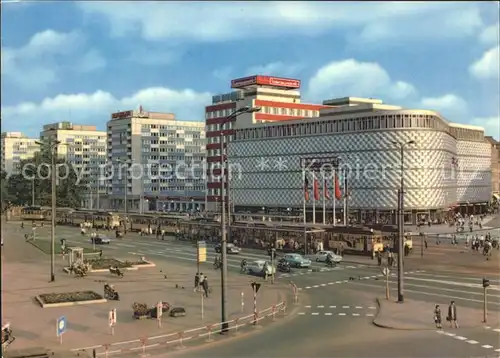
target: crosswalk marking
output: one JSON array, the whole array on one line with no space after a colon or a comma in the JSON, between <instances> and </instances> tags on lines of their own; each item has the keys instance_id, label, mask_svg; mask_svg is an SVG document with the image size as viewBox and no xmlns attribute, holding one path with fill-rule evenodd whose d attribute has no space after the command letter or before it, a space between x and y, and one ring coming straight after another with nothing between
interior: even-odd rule
<instances>
[{"instance_id":1,"label":"crosswalk marking","mask_svg":"<svg viewBox=\"0 0 500 358\"><path fill-rule=\"evenodd\" d=\"M461 341L466 340L467 340L467 338L462 336L455 336L454 338L458 340L463 340Z\"/></svg>"},{"instance_id":2,"label":"crosswalk marking","mask_svg":"<svg viewBox=\"0 0 500 358\"><path fill-rule=\"evenodd\" d=\"M473 344L474 345L480 343L478 341L472 340L467 340L466 343Z\"/></svg>"},{"instance_id":3,"label":"crosswalk marking","mask_svg":"<svg viewBox=\"0 0 500 358\"><path fill-rule=\"evenodd\" d=\"M490 345L482 345L482 348L490 349L494 347Z\"/></svg>"}]
</instances>

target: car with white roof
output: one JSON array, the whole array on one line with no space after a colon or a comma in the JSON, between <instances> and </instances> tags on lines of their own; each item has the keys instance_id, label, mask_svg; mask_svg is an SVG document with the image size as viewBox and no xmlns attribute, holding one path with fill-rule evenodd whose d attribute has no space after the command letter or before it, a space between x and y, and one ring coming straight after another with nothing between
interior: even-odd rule
<instances>
[{"instance_id":1,"label":"car with white roof","mask_svg":"<svg viewBox=\"0 0 500 358\"><path fill-rule=\"evenodd\" d=\"M326 262L327 257L329 254L332 258L332 261L335 263L339 263L343 260L342 256L336 254L332 251L325 250L321 250L316 253L314 257L316 262Z\"/></svg>"}]
</instances>

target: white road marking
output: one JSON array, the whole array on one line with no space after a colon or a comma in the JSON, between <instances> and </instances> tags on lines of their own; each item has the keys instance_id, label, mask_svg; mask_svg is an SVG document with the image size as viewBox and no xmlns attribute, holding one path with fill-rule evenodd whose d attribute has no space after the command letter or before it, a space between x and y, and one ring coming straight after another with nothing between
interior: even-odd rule
<instances>
[{"instance_id":1,"label":"white road marking","mask_svg":"<svg viewBox=\"0 0 500 358\"><path fill-rule=\"evenodd\" d=\"M364 307L358 306L354 307L357 309L361 309Z\"/></svg>"},{"instance_id":2,"label":"white road marking","mask_svg":"<svg viewBox=\"0 0 500 358\"><path fill-rule=\"evenodd\" d=\"M316 285L311 286L314 288L318 288L320 286Z\"/></svg>"},{"instance_id":3,"label":"white road marking","mask_svg":"<svg viewBox=\"0 0 500 358\"><path fill-rule=\"evenodd\" d=\"M349 282L349 280L345 280L342 282L347 283Z\"/></svg>"},{"instance_id":4,"label":"white road marking","mask_svg":"<svg viewBox=\"0 0 500 358\"><path fill-rule=\"evenodd\" d=\"M333 314L329 312L328 312L324 314L327 316L331 316Z\"/></svg>"},{"instance_id":5,"label":"white road marking","mask_svg":"<svg viewBox=\"0 0 500 358\"><path fill-rule=\"evenodd\" d=\"M311 315L319 315L319 313L318 312L315 312L311 313Z\"/></svg>"},{"instance_id":6,"label":"white road marking","mask_svg":"<svg viewBox=\"0 0 500 358\"><path fill-rule=\"evenodd\" d=\"M370 279L370 276L365 276L364 279Z\"/></svg>"},{"instance_id":7,"label":"white road marking","mask_svg":"<svg viewBox=\"0 0 500 358\"><path fill-rule=\"evenodd\" d=\"M482 345L482 348L490 349L494 347L490 345Z\"/></svg>"},{"instance_id":8,"label":"white road marking","mask_svg":"<svg viewBox=\"0 0 500 358\"><path fill-rule=\"evenodd\" d=\"M321 284L321 287L325 287L327 285L325 284Z\"/></svg>"},{"instance_id":9,"label":"white road marking","mask_svg":"<svg viewBox=\"0 0 500 358\"><path fill-rule=\"evenodd\" d=\"M480 343L478 341L472 340L467 340L466 343L473 344L474 345Z\"/></svg>"},{"instance_id":10,"label":"white road marking","mask_svg":"<svg viewBox=\"0 0 500 358\"><path fill-rule=\"evenodd\" d=\"M342 308L346 309L350 307L351 306L342 306Z\"/></svg>"},{"instance_id":11,"label":"white road marking","mask_svg":"<svg viewBox=\"0 0 500 358\"><path fill-rule=\"evenodd\" d=\"M370 306L370 307L367 308L371 309L376 309L376 307Z\"/></svg>"},{"instance_id":12,"label":"white road marking","mask_svg":"<svg viewBox=\"0 0 500 358\"><path fill-rule=\"evenodd\" d=\"M353 313L352 316L360 316L360 314L358 313Z\"/></svg>"},{"instance_id":13,"label":"white road marking","mask_svg":"<svg viewBox=\"0 0 500 358\"><path fill-rule=\"evenodd\" d=\"M333 282L329 282L328 285L333 285L335 283Z\"/></svg>"},{"instance_id":14,"label":"white road marking","mask_svg":"<svg viewBox=\"0 0 500 358\"><path fill-rule=\"evenodd\" d=\"M339 316L346 316L346 313L338 313Z\"/></svg>"},{"instance_id":15,"label":"white road marking","mask_svg":"<svg viewBox=\"0 0 500 358\"><path fill-rule=\"evenodd\" d=\"M369 313L367 314L366 315L366 316L371 317L375 316L374 315L374 314Z\"/></svg>"},{"instance_id":16,"label":"white road marking","mask_svg":"<svg viewBox=\"0 0 500 358\"><path fill-rule=\"evenodd\" d=\"M299 312L298 315L304 315L307 313L303 312Z\"/></svg>"},{"instance_id":17,"label":"white road marking","mask_svg":"<svg viewBox=\"0 0 500 358\"><path fill-rule=\"evenodd\" d=\"M338 284L343 282L342 281L337 281L334 283Z\"/></svg>"},{"instance_id":18,"label":"white road marking","mask_svg":"<svg viewBox=\"0 0 500 358\"><path fill-rule=\"evenodd\" d=\"M305 308L311 308L311 306L310 305L306 305Z\"/></svg>"},{"instance_id":19,"label":"white road marking","mask_svg":"<svg viewBox=\"0 0 500 358\"><path fill-rule=\"evenodd\" d=\"M464 341L465 340L467 340L467 338L462 336L456 336L453 338Z\"/></svg>"},{"instance_id":20,"label":"white road marking","mask_svg":"<svg viewBox=\"0 0 500 358\"><path fill-rule=\"evenodd\" d=\"M500 332L500 329L493 329L493 331L498 332Z\"/></svg>"},{"instance_id":21,"label":"white road marking","mask_svg":"<svg viewBox=\"0 0 500 358\"><path fill-rule=\"evenodd\" d=\"M318 308L324 308L324 306L323 305L319 305L319 306L316 307Z\"/></svg>"},{"instance_id":22,"label":"white road marking","mask_svg":"<svg viewBox=\"0 0 500 358\"><path fill-rule=\"evenodd\" d=\"M306 287L304 288L306 289L310 289L312 287L308 286Z\"/></svg>"},{"instance_id":23,"label":"white road marking","mask_svg":"<svg viewBox=\"0 0 500 358\"><path fill-rule=\"evenodd\" d=\"M329 306L329 308L336 308L336 306L332 305L334 306Z\"/></svg>"},{"instance_id":24,"label":"white road marking","mask_svg":"<svg viewBox=\"0 0 500 358\"><path fill-rule=\"evenodd\" d=\"M452 337L456 336L456 334L454 333L449 332L445 332L445 335Z\"/></svg>"},{"instance_id":25,"label":"white road marking","mask_svg":"<svg viewBox=\"0 0 500 358\"><path fill-rule=\"evenodd\" d=\"M448 280L439 280L426 278L412 277L407 277L404 279L409 280L414 280L428 282L443 284L459 286L471 288L478 288L483 289L482 284L469 283L465 282L456 281ZM492 290L500 291L500 287L495 285L490 285L487 289Z\"/></svg>"},{"instance_id":26,"label":"white road marking","mask_svg":"<svg viewBox=\"0 0 500 358\"><path fill-rule=\"evenodd\" d=\"M496 349L495 352L500 352L500 349Z\"/></svg>"}]
</instances>

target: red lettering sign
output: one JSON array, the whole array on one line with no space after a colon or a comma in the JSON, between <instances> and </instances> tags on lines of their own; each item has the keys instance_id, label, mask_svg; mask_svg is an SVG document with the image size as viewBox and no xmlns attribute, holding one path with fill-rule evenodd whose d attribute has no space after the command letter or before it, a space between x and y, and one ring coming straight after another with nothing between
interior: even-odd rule
<instances>
[{"instance_id":1,"label":"red lettering sign","mask_svg":"<svg viewBox=\"0 0 500 358\"><path fill-rule=\"evenodd\" d=\"M121 119L128 118L132 117L132 111L122 111L124 112L120 112L114 113L112 115L112 119Z\"/></svg>"},{"instance_id":2,"label":"red lettering sign","mask_svg":"<svg viewBox=\"0 0 500 358\"><path fill-rule=\"evenodd\" d=\"M239 88L247 86L256 84L257 82L257 76L252 76L248 77L237 79L231 81L231 88Z\"/></svg>"}]
</instances>

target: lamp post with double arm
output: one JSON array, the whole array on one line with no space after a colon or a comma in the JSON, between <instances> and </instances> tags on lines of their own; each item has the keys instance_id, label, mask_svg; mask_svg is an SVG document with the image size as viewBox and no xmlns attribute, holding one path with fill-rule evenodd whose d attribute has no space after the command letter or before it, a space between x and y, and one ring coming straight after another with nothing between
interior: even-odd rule
<instances>
[{"instance_id":1,"label":"lamp post with double arm","mask_svg":"<svg viewBox=\"0 0 500 358\"><path fill-rule=\"evenodd\" d=\"M400 186L398 192L398 302L403 304L404 300L404 273L403 264L404 250L404 151L406 146L415 144L415 141L411 140L406 142L398 142L394 141L393 144L399 148L400 154Z\"/></svg>"},{"instance_id":2,"label":"lamp post with double arm","mask_svg":"<svg viewBox=\"0 0 500 358\"><path fill-rule=\"evenodd\" d=\"M227 145L225 146L224 124L222 124L219 136L221 164L221 187L220 191L221 211L221 260L222 264L221 273L221 334L227 333L229 326L227 322L226 306L227 296L227 238L226 207L225 188L228 183L225 171L226 169L226 161L228 160L227 151ZM246 106L236 110L226 117L225 123L229 123L231 120L235 119L240 115L247 113L251 113L260 111L261 107L250 107ZM227 209L229 211L230 204Z\"/></svg>"}]
</instances>

